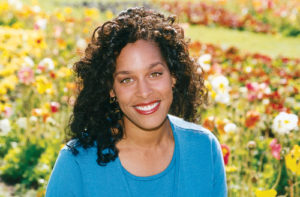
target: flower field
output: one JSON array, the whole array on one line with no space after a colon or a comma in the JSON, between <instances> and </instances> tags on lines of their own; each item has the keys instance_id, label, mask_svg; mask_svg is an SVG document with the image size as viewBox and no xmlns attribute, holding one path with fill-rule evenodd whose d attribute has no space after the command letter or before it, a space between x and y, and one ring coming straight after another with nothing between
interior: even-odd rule
<instances>
[{"instance_id":1,"label":"flower field","mask_svg":"<svg viewBox=\"0 0 300 197\"><path fill-rule=\"evenodd\" d=\"M16 0L5 0L0 2L0 184L0 196L24 196L44 196L47 182L59 151L64 144L65 134L77 91L71 66L82 54L89 40L92 30L104 21L113 17L114 13L110 10L98 11L101 9L82 7L58 7L48 12L36 2L26 4ZM299 131L300 121L300 58L274 57L257 53L243 53L236 47L226 47L192 40L190 44L190 53L199 64L198 73L204 76L209 95L209 104L198 110L199 122L214 133L221 143L226 168L229 197L267 197L284 196L295 197L300 196L300 135ZM183 21L196 25L204 25L209 27L220 26L241 31L247 31L300 38L300 2L295 0L286 5L279 0L255 0L251 1L241 0L233 6L224 0L206 1L199 3L160 1L151 1L157 7L181 16ZM7 193L2 193L1 185L10 188Z\"/></svg>"},{"instance_id":2,"label":"flower field","mask_svg":"<svg viewBox=\"0 0 300 197\"><path fill-rule=\"evenodd\" d=\"M159 1L160 5L165 9L181 17L186 19L189 23L209 26L213 27L217 26L221 26L235 29L251 31L262 33L274 34L279 33L289 36L296 36L300 35L300 21L299 10L300 2L297 0L292 0L287 3L285 1L275 0L254 0L250 1L244 0L234 0L230 1L222 0L217 0L215 1Z\"/></svg>"}]
</instances>

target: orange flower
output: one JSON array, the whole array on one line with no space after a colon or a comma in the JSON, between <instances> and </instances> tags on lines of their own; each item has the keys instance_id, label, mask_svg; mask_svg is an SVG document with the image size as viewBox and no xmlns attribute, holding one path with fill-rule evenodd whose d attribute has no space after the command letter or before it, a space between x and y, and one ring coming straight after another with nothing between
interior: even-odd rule
<instances>
[{"instance_id":1,"label":"orange flower","mask_svg":"<svg viewBox=\"0 0 300 197\"><path fill-rule=\"evenodd\" d=\"M225 120L219 120L221 119L217 120L216 125L217 123L217 129L219 134L225 134L226 132L224 129L225 125L229 122Z\"/></svg>"},{"instance_id":2,"label":"orange flower","mask_svg":"<svg viewBox=\"0 0 300 197\"><path fill-rule=\"evenodd\" d=\"M214 123L214 119L216 119L212 116L206 118L205 119L202 125L204 125L202 126L208 129L208 130L213 131L215 126Z\"/></svg>"},{"instance_id":3,"label":"orange flower","mask_svg":"<svg viewBox=\"0 0 300 197\"><path fill-rule=\"evenodd\" d=\"M249 128L253 128L260 119L260 115L259 112L255 111L251 110L253 111L248 111L246 115L245 126Z\"/></svg>"}]
</instances>

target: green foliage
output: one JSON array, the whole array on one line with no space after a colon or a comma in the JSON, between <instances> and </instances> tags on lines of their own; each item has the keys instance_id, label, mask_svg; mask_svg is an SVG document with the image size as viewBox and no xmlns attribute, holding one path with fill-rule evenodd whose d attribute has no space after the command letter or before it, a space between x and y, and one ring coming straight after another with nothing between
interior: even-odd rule
<instances>
[{"instance_id":1,"label":"green foliage","mask_svg":"<svg viewBox=\"0 0 300 197\"><path fill-rule=\"evenodd\" d=\"M27 180L23 178L27 177L28 178L32 172L35 165L37 164L38 160L44 149L45 148L40 145L41 144L28 142L23 145L20 145L10 149L3 159L3 164L0 168L1 172L1 178L5 181L11 184L19 183L22 182L26 185L36 184L36 180Z\"/></svg>"},{"instance_id":2,"label":"green foliage","mask_svg":"<svg viewBox=\"0 0 300 197\"><path fill-rule=\"evenodd\" d=\"M16 141L18 140L17 138L13 137L12 137L8 135L9 136L0 136L0 158L4 157L12 146L12 144L17 143Z\"/></svg>"}]
</instances>

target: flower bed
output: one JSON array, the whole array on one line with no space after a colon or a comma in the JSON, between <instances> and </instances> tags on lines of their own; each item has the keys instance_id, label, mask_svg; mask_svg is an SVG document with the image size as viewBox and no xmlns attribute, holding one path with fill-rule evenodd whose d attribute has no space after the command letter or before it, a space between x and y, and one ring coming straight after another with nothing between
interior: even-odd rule
<instances>
[{"instance_id":1,"label":"flower bed","mask_svg":"<svg viewBox=\"0 0 300 197\"><path fill-rule=\"evenodd\" d=\"M205 76L211 104L204 110L198 109L203 118L202 124L216 134L221 141L229 188L229 196L260 196L269 193L275 194L294 194L299 180L299 145L300 141L299 136L300 96L300 59L292 59L280 57L273 58L260 54L241 54L238 49L231 47L227 48L196 42L190 44L190 52L204 69L198 68L198 72ZM295 192L299 194L299 189Z\"/></svg>"},{"instance_id":2,"label":"flower bed","mask_svg":"<svg viewBox=\"0 0 300 197\"><path fill-rule=\"evenodd\" d=\"M5 1L0 3L0 116L0 176L3 181L18 186L15 192L23 193L30 188L37 190L39 196L43 196L48 179L58 153L64 142L64 131L67 126L70 114L77 90L71 68L73 62L79 57L86 46L92 30L101 20L113 17L110 11L103 13L91 8L85 8L76 11L71 8L62 8L50 13L46 13L37 5L29 6L17 4L12 5ZM229 196L254 196L287 194L297 196L300 192L297 188L299 181L299 136L299 109L300 60L281 57L273 58L260 54L241 54L238 49L231 47L221 47L192 41L190 45L190 53L204 70L199 67L197 71L205 77L211 103L199 112L202 116L202 124L216 134L221 142L226 168L229 191Z\"/></svg>"},{"instance_id":3,"label":"flower bed","mask_svg":"<svg viewBox=\"0 0 300 197\"><path fill-rule=\"evenodd\" d=\"M234 29L251 31L255 32L272 34L279 33L289 36L296 36L300 35L300 23L298 21L300 17L299 11L300 9L300 4L289 4L289 7L276 6L276 5L273 1L268 5L260 5L254 3L250 8L246 3L238 2L235 5L229 4L233 6L238 7L239 11L234 12L230 11L224 7L224 4L216 3L210 3L210 4L203 2L196 3L177 1L173 2L167 1L160 1L161 7L168 11L186 19L188 23L214 27L215 26L220 26Z\"/></svg>"}]
</instances>

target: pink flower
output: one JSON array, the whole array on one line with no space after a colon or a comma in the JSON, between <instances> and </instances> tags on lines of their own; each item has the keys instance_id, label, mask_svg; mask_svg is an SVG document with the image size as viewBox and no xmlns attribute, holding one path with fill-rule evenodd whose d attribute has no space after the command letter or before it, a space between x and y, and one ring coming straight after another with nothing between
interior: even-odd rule
<instances>
[{"instance_id":1,"label":"pink flower","mask_svg":"<svg viewBox=\"0 0 300 197\"><path fill-rule=\"evenodd\" d=\"M12 115L13 112L11 107L5 106L4 111L5 117L8 118Z\"/></svg>"},{"instance_id":2,"label":"pink flower","mask_svg":"<svg viewBox=\"0 0 300 197\"><path fill-rule=\"evenodd\" d=\"M21 69L18 73L18 77L20 81L21 82L27 85L28 85L34 81L34 74L32 69L28 67L25 67Z\"/></svg>"},{"instance_id":3,"label":"pink flower","mask_svg":"<svg viewBox=\"0 0 300 197\"><path fill-rule=\"evenodd\" d=\"M274 158L277 158L275 159L280 160L281 145L279 144L276 138L274 139L273 139L269 145L270 149L271 147L271 152Z\"/></svg>"},{"instance_id":4,"label":"pink flower","mask_svg":"<svg viewBox=\"0 0 300 197\"><path fill-rule=\"evenodd\" d=\"M269 95L271 93L271 89L270 88L266 83L262 83L260 84L256 82L252 82L254 83L247 83L246 86L248 90L248 100L250 101L254 101L255 99L259 99L259 100L263 99L265 95Z\"/></svg>"}]
</instances>

